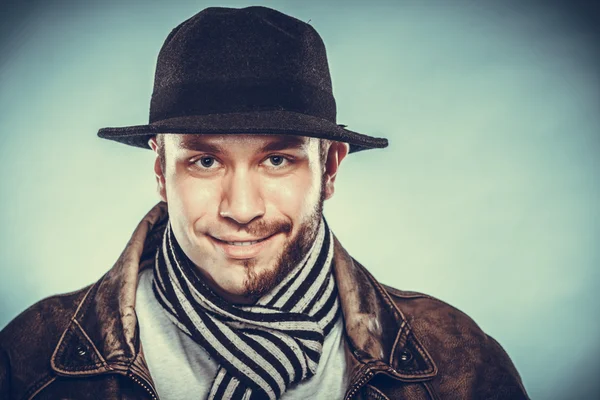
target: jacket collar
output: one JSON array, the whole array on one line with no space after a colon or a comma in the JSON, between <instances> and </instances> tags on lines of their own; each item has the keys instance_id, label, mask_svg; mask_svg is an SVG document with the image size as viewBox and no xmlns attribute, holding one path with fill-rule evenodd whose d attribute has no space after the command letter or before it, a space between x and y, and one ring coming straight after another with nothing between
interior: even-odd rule
<instances>
[{"instance_id":1,"label":"jacket collar","mask_svg":"<svg viewBox=\"0 0 600 400\"><path fill-rule=\"evenodd\" d=\"M135 298L140 270L151 266L154 260L154 250L160 241L167 219L167 204L162 202L151 209L138 225L129 241L116 263L100 280L90 287L60 339L51 358L52 369L58 374L64 376L87 376L106 373L136 374L153 384L143 355L135 311ZM415 381L431 379L438 371L428 353L413 333L407 320L385 290L362 265L352 258L334 236L334 272L345 324L346 339L346 356L351 384L367 373L383 372L396 379L404 381Z\"/></svg>"}]
</instances>

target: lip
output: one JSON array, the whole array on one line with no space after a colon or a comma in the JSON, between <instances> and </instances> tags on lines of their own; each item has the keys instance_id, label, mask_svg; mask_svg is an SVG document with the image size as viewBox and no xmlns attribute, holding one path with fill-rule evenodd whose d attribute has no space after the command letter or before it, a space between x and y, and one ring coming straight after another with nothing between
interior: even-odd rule
<instances>
[{"instance_id":1,"label":"lip","mask_svg":"<svg viewBox=\"0 0 600 400\"><path fill-rule=\"evenodd\" d=\"M273 238L278 234L274 234L257 243L250 245L239 246L235 245L231 245L221 240L215 238L211 236L209 236L217 248L224 253L225 256L232 259L240 259L240 260L253 258L259 255L263 248L272 242Z\"/></svg>"},{"instance_id":2,"label":"lip","mask_svg":"<svg viewBox=\"0 0 600 400\"><path fill-rule=\"evenodd\" d=\"M245 238L225 237L220 237L218 238L214 237L212 238L222 242L245 242L263 240L268 238L270 236L266 236L262 238Z\"/></svg>"}]
</instances>

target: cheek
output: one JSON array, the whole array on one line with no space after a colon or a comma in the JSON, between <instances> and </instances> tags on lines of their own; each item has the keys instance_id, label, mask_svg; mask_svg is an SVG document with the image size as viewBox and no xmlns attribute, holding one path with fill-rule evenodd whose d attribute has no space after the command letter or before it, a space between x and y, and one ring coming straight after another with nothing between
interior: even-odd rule
<instances>
[{"instance_id":1,"label":"cheek","mask_svg":"<svg viewBox=\"0 0 600 400\"><path fill-rule=\"evenodd\" d=\"M306 215L309 215L318 201L320 192L320 178L310 171L304 171L304 172L278 179L272 180L268 180L263 183L263 195L266 204L269 204L277 209L279 213L284 214L293 219L302 218Z\"/></svg>"},{"instance_id":2,"label":"cheek","mask_svg":"<svg viewBox=\"0 0 600 400\"><path fill-rule=\"evenodd\" d=\"M172 219L177 219L181 225L189 227L190 224L194 224L196 220L216 209L218 206L218 196L216 184L214 182L197 179L189 175L180 173L172 174L166 181L166 186L170 217Z\"/></svg>"}]
</instances>

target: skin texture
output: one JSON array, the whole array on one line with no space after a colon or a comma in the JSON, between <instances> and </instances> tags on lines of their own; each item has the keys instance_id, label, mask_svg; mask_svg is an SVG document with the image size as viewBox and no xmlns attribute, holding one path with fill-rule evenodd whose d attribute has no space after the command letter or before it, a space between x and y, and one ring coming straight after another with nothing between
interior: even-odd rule
<instances>
[{"instance_id":1,"label":"skin texture","mask_svg":"<svg viewBox=\"0 0 600 400\"><path fill-rule=\"evenodd\" d=\"M322 149L318 139L295 136L271 135L210 135L164 134L159 139L153 138L148 142L157 155L154 166L159 196L166 202L173 231L181 247L205 281L218 295L233 303L250 304L281 281L309 250L315 237L322 214L323 202L333 196L335 179L340 164L349 151L348 144L328 141ZM219 239L247 240L267 238L258 253L249 257L228 254L221 246Z\"/></svg>"}]
</instances>

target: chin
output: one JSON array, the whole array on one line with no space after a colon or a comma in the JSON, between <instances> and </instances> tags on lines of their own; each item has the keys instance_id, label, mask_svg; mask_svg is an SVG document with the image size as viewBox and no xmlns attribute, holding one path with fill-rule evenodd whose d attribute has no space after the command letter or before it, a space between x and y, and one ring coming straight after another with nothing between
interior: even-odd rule
<instances>
[{"instance_id":1,"label":"chin","mask_svg":"<svg viewBox=\"0 0 600 400\"><path fill-rule=\"evenodd\" d=\"M226 287L222 287L226 292L236 297L240 296L251 300L255 300L265 294L278 284L283 278L279 267L276 262L271 261L268 265L263 264L256 259L238 260L235 267L235 277L232 277L233 271L224 278L229 278L229 283ZM243 262L240 266L239 261Z\"/></svg>"}]
</instances>

